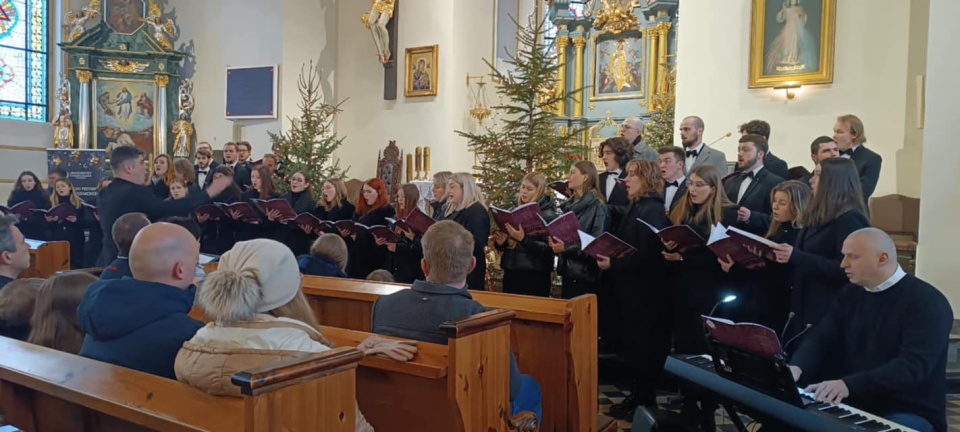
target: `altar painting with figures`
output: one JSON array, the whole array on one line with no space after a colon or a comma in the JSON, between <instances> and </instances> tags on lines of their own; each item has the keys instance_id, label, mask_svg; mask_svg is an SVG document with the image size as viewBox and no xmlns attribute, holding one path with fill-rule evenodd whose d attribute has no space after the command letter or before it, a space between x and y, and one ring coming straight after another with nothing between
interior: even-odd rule
<instances>
[{"instance_id":1,"label":"altar painting with figures","mask_svg":"<svg viewBox=\"0 0 960 432\"><path fill-rule=\"evenodd\" d=\"M156 135L156 120L155 111L156 89L154 81L100 78L94 81L94 120L95 148L106 150L108 155L116 145L133 145L148 154L155 153Z\"/></svg>"},{"instance_id":2,"label":"altar painting with figures","mask_svg":"<svg viewBox=\"0 0 960 432\"><path fill-rule=\"evenodd\" d=\"M103 0L103 19L107 26L117 34L128 35L132 35L144 25L143 21L147 8L145 4L145 0Z\"/></svg>"},{"instance_id":3,"label":"altar painting with figures","mask_svg":"<svg viewBox=\"0 0 960 432\"><path fill-rule=\"evenodd\" d=\"M592 75L593 79L590 101L594 101L643 98L644 84L643 76L645 53L645 43L639 30L617 34L600 33L594 36L593 51L594 55Z\"/></svg>"}]
</instances>

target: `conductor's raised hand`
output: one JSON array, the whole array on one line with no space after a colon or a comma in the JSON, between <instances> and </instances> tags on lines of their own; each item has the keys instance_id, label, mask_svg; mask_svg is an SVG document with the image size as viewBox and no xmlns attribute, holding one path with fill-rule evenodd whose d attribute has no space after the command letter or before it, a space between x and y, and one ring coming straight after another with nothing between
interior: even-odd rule
<instances>
[{"instance_id":1,"label":"conductor's raised hand","mask_svg":"<svg viewBox=\"0 0 960 432\"><path fill-rule=\"evenodd\" d=\"M231 185L233 184L233 177L225 176L218 176L220 177L213 178L210 184L206 189L206 193L212 198L215 197L221 193Z\"/></svg>"}]
</instances>

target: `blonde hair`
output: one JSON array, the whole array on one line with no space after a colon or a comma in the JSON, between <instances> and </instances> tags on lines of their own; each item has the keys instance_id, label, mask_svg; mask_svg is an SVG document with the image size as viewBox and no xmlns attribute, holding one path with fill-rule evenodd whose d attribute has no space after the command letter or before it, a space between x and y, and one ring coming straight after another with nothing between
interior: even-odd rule
<instances>
[{"instance_id":1,"label":"blonde hair","mask_svg":"<svg viewBox=\"0 0 960 432\"><path fill-rule=\"evenodd\" d=\"M302 291L298 291L294 298L287 303L270 311L265 313L278 318L286 318L295 320L305 324L315 330L316 330L318 338L313 338L318 342L331 348L336 346L322 335L318 321L310 305Z\"/></svg>"},{"instance_id":2,"label":"blonde hair","mask_svg":"<svg viewBox=\"0 0 960 432\"><path fill-rule=\"evenodd\" d=\"M837 119L838 122L846 124L849 128L851 133L857 135L853 142L856 145L864 144L867 140L865 133L865 128L861 119L855 115L849 114L840 116Z\"/></svg>"},{"instance_id":3,"label":"blonde hair","mask_svg":"<svg viewBox=\"0 0 960 432\"><path fill-rule=\"evenodd\" d=\"M337 178L332 178L330 179L324 180L323 184L330 183L334 188L336 192L334 199L328 203L321 196L320 205L324 210L329 211L335 208L340 208L345 197L349 196L344 180Z\"/></svg>"},{"instance_id":4,"label":"blonde hair","mask_svg":"<svg viewBox=\"0 0 960 432\"><path fill-rule=\"evenodd\" d=\"M339 235L327 233L318 237L311 246L310 253L316 255L321 255L336 262L341 271L345 271L348 263L348 249L346 243Z\"/></svg>"},{"instance_id":5,"label":"blonde hair","mask_svg":"<svg viewBox=\"0 0 960 432\"><path fill-rule=\"evenodd\" d=\"M525 175L522 180L521 185L524 180L534 185L535 189L535 193L530 202L537 202L545 196L546 188L546 177L544 174L537 172L530 172ZM522 202L519 195L517 201L518 205L527 204Z\"/></svg>"},{"instance_id":6,"label":"blonde hair","mask_svg":"<svg viewBox=\"0 0 960 432\"><path fill-rule=\"evenodd\" d=\"M50 200L53 207L61 203L61 199L59 195L56 191L55 185L62 182L68 185L70 189L70 194L68 200L74 207L79 208L82 206L83 201L78 195L74 186L67 178L61 178L56 180L54 184L53 192L50 196Z\"/></svg>"},{"instance_id":7,"label":"blonde hair","mask_svg":"<svg viewBox=\"0 0 960 432\"><path fill-rule=\"evenodd\" d=\"M449 180L453 177L453 173L449 171L441 171L433 174L433 182L436 184L441 184L446 191Z\"/></svg>"},{"instance_id":8,"label":"blonde hair","mask_svg":"<svg viewBox=\"0 0 960 432\"><path fill-rule=\"evenodd\" d=\"M790 180L779 184L772 189L770 193L771 202L775 201L776 192L781 192L789 196L791 211L795 216L791 224L794 228L802 228L798 220L800 215L804 213L807 207L812 191L808 185L799 181L794 180ZM781 223L772 219L766 238L772 238L781 230Z\"/></svg>"},{"instance_id":9,"label":"blonde hair","mask_svg":"<svg viewBox=\"0 0 960 432\"><path fill-rule=\"evenodd\" d=\"M388 282L395 282L395 279L393 275L390 271L383 269L379 269L371 272L365 279L371 281Z\"/></svg>"},{"instance_id":10,"label":"blonde hair","mask_svg":"<svg viewBox=\"0 0 960 432\"><path fill-rule=\"evenodd\" d=\"M631 160L626 165L625 169L629 176L636 175L641 181L642 187L637 193L627 197L632 201L637 201L646 194L651 193L657 193L662 194L664 189L664 184L658 164L648 160Z\"/></svg>"},{"instance_id":11,"label":"blonde hair","mask_svg":"<svg viewBox=\"0 0 960 432\"><path fill-rule=\"evenodd\" d=\"M80 329L77 314L77 309L88 289L98 278L88 273L79 271L74 271L56 275L48 279L40 286L36 304L31 321L33 327L28 341L34 344L74 354L79 353L85 333Z\"/></svg>"},{"instance_id":12,"label":"blonde hair","mask_svg":"<svg viewBox=\"0 0 960 432\"><path fill-rule=\"evenodd\" d=\"M444 284L451 284L465 281L469 273L473 255L474 239L472 234L458 223L448 220L434 223L422 237L423 259L429 266L428 281Z\"/></svg>"},{"instance_id":13,"label":"blonde hair","mask_svg":"<svg viewBox=\"0 0 960 432\"><path fill-rule=\"evenodd\" d=\"M453 174L450 180L455 182L463 188L463 195L460 204L448 203L445 214L448 216L454 213L468 208L474 204L479 203L486 208L484 197L482 192L476 184L472 175L465 172L460 172Z\"/></svg>"},{"instance_id":14,"label":"blonde hair","mask_svg":"<svg viewBox=\"0 0 960 432\"><path fill-rule=\"evenodd\" d=\"M173 163L170 169L176 170L175 171L176 176L183 180L185 184L194 184L197 182L196 175L193 164L187 158L176 158Z\"/></svg>"},{"instance_id":15,"label":"blonde hair","mask_svg":"<svg viewBox=\"0 0 960 432\"><path fill-rule=\"evenodd\" d=\"M0 319L12 325L26 324L30 322L32 316L35 308L35 303L44 280L39 278L28 278L26 279L17 279L7 284L0 293Z\"/></svg>"}]
</instances>

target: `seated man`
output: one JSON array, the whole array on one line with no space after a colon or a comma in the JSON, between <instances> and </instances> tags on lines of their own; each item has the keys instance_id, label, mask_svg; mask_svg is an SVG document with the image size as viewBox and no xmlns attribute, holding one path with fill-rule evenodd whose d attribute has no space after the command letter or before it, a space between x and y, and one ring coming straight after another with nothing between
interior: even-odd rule
<instances>
[{"instance_id":1,"label":"seated man","mask_svg":"<svg viewBox=\"0 0 960 432\"><path fill-rule=\"evenodd\" d=\"M431 226L422 238L424 257L420 263L427 281L417 280L409 290L401 290L393 294L381 297L374 304L372 321L374 333L447 345L447 337L440 329L440 325L446 321L457 320L487 311L485 307L473 300L467 288L466 278L476 265L473 255L473 235L460 225L451 221L440 221ZM523 411L533 411L539 422L542 418L542 399L538 383L531 376L521 375L514 359L511 355L510 399L513 415Z\"/></svg>"},{"instance_id":2,"label":"seated man","mask_svg":"<svg viewBox=\"0 0 960 432\"><path fill-rule=\"evenodd\" d=\"M117 219L112 228L112 235L115 243L118 249L118 254L115 260L102 270L100 280L120 279L124 277L132 277L128 257L132 242L139 231L151 223L144 213L135 212L126 214Z\"/></svg>"},{"instance_id":3,"label":"seated man","mask_svg":"<svg viewBox=\"0 0 960 432\"><path fill-rule=\"evenodd\" d=\"M905 273L896 262L896 246L888 235L876 228L864 228L849 235L842 247L844 258L841 264L852 283L841 291L831 310L807 337L794 355L790 367L794 377L813 384L806 388L819 401L833 403L842 402L918 431L946 431L945 373L949 336L954 316L948 301L940 291L923 281Z\"/></svg>"},{"instance_id":4,"label":"seated man","mask_svg":"<svg viewBox=\"0 0 960 432\"><path fill-rule=\"evenodd\" d=\"M185 228L167 223L156 223L146 227L137 234L130 250L130 262L133 278L100 281L90 286L78 309L79 325L85 336L79 355L86 357L175 380L174 365L175 357L185 341L190 340L203 325L188 315L193 305L196 291L193 281L199 255L199 243Z\"/></svg>"},{"instance_id":5,"label":"seated man","mask_svg":"<svg viewBox=\"0 0 960 432\"><path fill-rule=\"evenodd\" d=\"M16 225L18 221L16 216L7 215L5 216L0 216L0 290L9 283L18 278L21 272L30 267L30 248L26 241L24 236Z\"/></svg>"}]
</instances>

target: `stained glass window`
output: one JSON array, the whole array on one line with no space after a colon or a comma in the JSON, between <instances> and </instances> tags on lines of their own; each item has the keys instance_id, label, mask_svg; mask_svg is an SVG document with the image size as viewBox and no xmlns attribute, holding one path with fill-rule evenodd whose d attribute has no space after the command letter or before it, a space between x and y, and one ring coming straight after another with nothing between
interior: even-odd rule
<instances>
[{"instance_id":1,"label":"stained glass window","mask_svg":"<svg viewBox=\"0 0 960 432\"><path fill-rule=\"evenodd\" d=\"M48 25L47 0L0 0L0 118L43 122L47 121L48 55L47 29Z\"/></svg>"}]
</instances>

